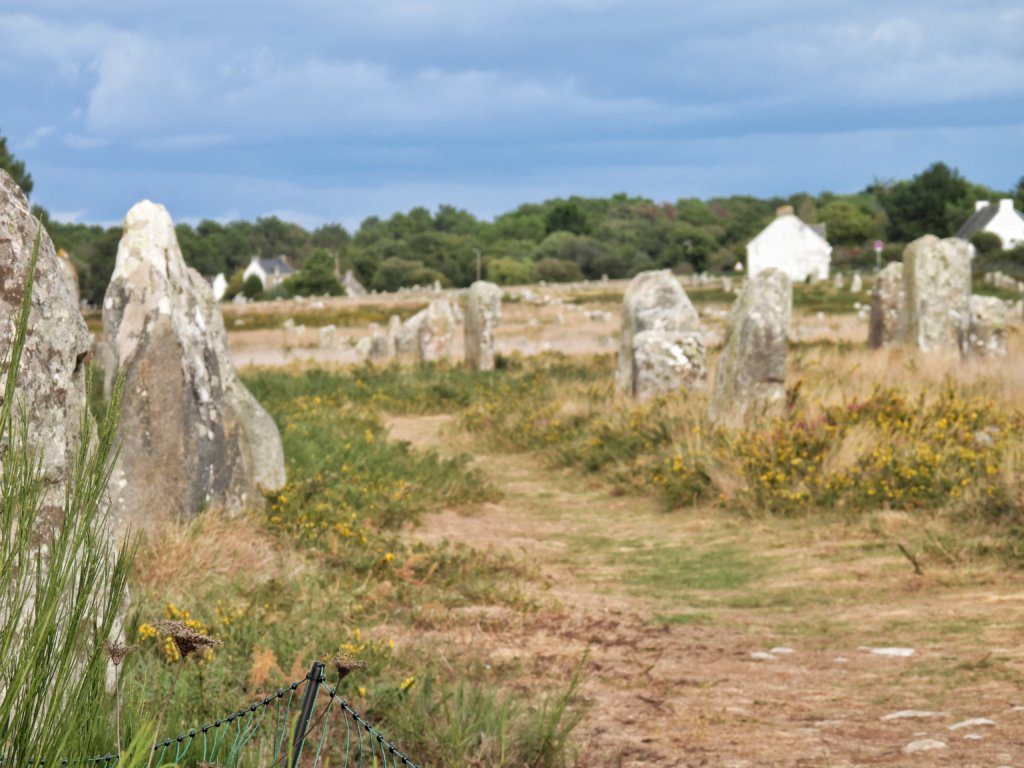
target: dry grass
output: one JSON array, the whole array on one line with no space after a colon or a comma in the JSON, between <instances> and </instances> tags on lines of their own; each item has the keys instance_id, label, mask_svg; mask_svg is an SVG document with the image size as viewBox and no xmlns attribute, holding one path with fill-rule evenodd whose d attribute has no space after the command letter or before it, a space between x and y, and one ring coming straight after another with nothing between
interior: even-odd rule
<instances>
[{"instance_id":1,"label":"dry grass","mask_svg":"<svg viewBox=\"0 0 1024 768\"><path fill-rule=\"evenodd\" d=\"M166 595L189 595L205 589L212 582L233 582L242 574L255 586L302 570L301 558L293 551L282 549L262 521L210 511L186 522L165 522L144 533L136 561L134 582L145 591Z\"/></svg>"}]
</instances>

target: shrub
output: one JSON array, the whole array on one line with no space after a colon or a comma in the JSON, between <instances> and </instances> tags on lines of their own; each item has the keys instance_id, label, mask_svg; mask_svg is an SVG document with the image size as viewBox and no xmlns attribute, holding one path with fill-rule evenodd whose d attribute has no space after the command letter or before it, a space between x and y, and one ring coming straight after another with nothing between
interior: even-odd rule
<instances>
[{"instance_id":1,"label":"shrub","mask_svg":"<svg viewBox=\"0 0 1024 768\"><path fill-rule=\"evenodd\" d=\"M552 283L563 282L576 282L583 280L583 274L578 265L573 262L555 258L542 258L534 264L534 272L536 279Z\"/></svg>"},{"instance_id":2,"label":"shrub","mask_svg":"<svg viewBox=\"0 0 1024 768\"><path fill-rule=\"evenodd\" d=\"M977 233L971 237L971 242L975 247L977 255L982 258L1001 254L1003 248L1003 244L1000 238L997 234L983 231Z\"/></svg>"},{"instance_id":3,"label":"shrub","mask_svg":"<svg viewBox=\"0 0 1024 768\"><path fill-rule=\"evenodd\" d=\"M243 295L248 299L255 300L261 297L264 291L264 287L262 282L257 275L252 275L243 281L242 290Z\"/></svg>"},{"instance_id":4,"label":"shrub","mask_svg":"<svg viewBox=\"0 0 1024 768\"><path fill-rule=\"evenodd\" d=\"M511 285L531 283L536 279L534 265L529 261L511 258L495 258L488 261L486 267L487 279L500 285Z\"/></svg>"}]
</instances>

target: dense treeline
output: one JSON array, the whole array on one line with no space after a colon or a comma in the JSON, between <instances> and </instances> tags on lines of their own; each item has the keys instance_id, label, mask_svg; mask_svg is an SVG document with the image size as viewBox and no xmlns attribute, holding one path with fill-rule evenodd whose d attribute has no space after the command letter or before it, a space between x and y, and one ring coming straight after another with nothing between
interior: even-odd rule
<instances>
[{"instance_id":1,"label":"dense treeline","mask_svg":"<svg viewBox=\"0 0 1024 768\"><path fill-rule=\"evenodd\" d=\"M969 181L943 163L936 163L910 180L873 183L860 193L839 195L828 192L765 199L741 196L661 202L620 194L607 198L573 197L523 205L490 221L481 221L467 211L443 204L435 213L421 207L386 218L368 217L353 235L335 223L310 231L274 217L223 224L205 219L196 226L179 224L176 231L187 262L205 275L221 272L233 277L232 290L242 290L241 272L254 254L269 257L286 254L302 271L278 291L285 293L340 293L333 271L349 269L370 289L385 290L437 281L449 286L466 286L477 277L478 261L482 276L501 284L627 277L647 268L669 268L679 272L728 271L745 258L745 244L772 219L778 206L788 203L806 223L826 223L836 269L862 268L874 265L873 240L888 241L885 258L898 259L902 244L927 232L948 237L972 214L975 200L1013 196L1024 210L1024 177L1012 192L997 191ZM56 245L69 251L79 269L83 297L95 304L102 299L113 265L120 229L46 221ZM1000 253L998 244L982 240L978 248L991 264L1013 271L1024 270L1024 251Z\"/></svg>"}]
</instances>

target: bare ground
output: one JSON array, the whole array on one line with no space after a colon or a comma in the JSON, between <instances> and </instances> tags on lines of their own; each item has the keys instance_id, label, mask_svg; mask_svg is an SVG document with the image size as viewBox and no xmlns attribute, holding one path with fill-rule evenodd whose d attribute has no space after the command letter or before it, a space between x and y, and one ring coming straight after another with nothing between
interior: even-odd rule
<instances>
[{"instance_id":1,"label":"bare ground","mask_svg":"<svg viewBox=\"0 0 1024 768\"><path fill-rule=\"evenodd\" d=\"M451 509L430 516L411 536L426 540L447 539L514 554L535 566L541 576L529 585L539 609L467 609L427 633L434 643L453 645L515 671L524 689L558 691L585 657L583 695L590 708L576 735L580 766L723 766L1024 765L1024 692L1024 658L1019 647L1024 580L995 563L923 561L924 576L917 576L895 547L895 540L913 540L921 525L901 515L881 514L861 523L737 519L719 510L695 509L664 513L651 498L616 495L599 480L545 466L529 455L483 453L451 425L449 415L390 418L391 437L443 452L469 451L504 497L467 515ZM907 755L905 747L926 738L946 746ZM911 656L879 655L870 648L913 648ZM905 709L933 713L930 717L883 718ZM986 718L994 723L949 728L971 718ZM757 660L752 653L791 648Z\"/></svg>"}]
</instances>

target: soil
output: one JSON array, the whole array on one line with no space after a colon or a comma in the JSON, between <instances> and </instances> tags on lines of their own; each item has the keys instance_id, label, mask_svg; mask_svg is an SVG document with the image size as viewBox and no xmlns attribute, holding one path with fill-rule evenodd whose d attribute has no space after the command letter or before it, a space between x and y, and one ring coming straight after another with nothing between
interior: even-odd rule
<instances>
[{"instance_id":1,"label":"soil","mask_svg":"<svg viewBox=\"0 0 1024 768\"><path fill-rule=\"evenodd\" d=\"M1024 582L993 564L950 564L922 559L924 575L918 575L892 543L915 523L899 515L882 516L860 527L846 522L739 519L709 508L665 512L650 498L620 495L598 478L553 468L526 454L491 454L455 428L450 416L391 417L390 437L444 453L468 452L504 497L472 511L446 510L431 515L410 536L424 540L460 541L482 549L511 553L537 571L527 587L538 608L473 608L428 634L429 641L455 646L515 671L524 690L560 692L582 664L586 716L574 734L580 766L836 766L925 765L988 766L1024 764L1024 659L1019 646ZM907 754L909 745L929 738L946 746ZM909 657L871 652L892 647L913 649ZM995 724L949 728L971 718L987 718ZM933 714L885 718L906 709Z\"/></svg>"}]
</instances>

